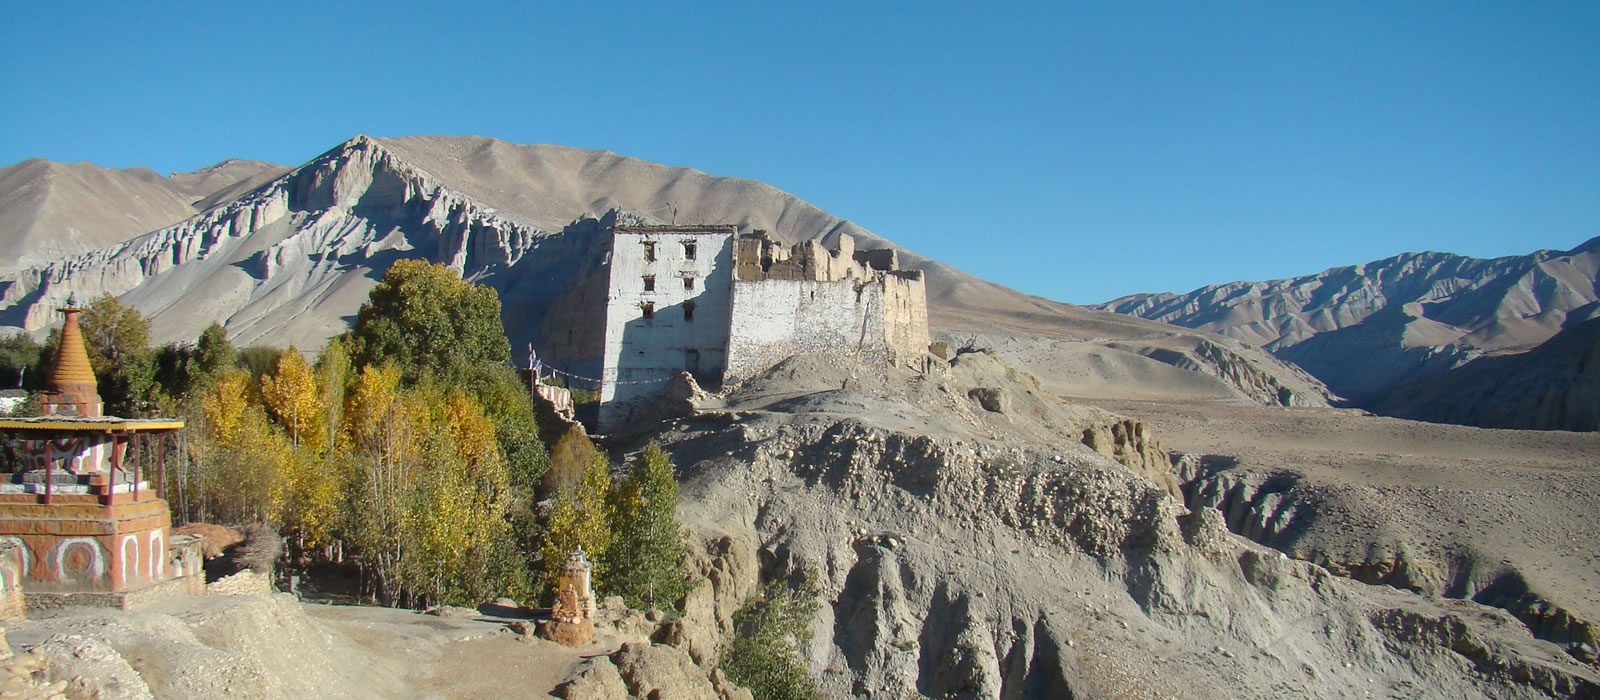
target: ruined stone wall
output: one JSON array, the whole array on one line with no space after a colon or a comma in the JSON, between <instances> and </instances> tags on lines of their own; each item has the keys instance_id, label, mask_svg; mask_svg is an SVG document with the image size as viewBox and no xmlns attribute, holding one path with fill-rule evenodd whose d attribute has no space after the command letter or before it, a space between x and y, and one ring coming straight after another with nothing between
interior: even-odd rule
<instances>
[{"instance_id":1,"label":"ruined stone wall","mask_svg":"<svg viewBox=\"0 0 1600 700\"><path fill-rule=\"evenodd\" d=\"M919 359L926 353L930 344L930 335L926 299L925 281L921 271L897 271L881 274L884 298L884 315L885 343L900 362L907 362Z\"/></svg>"},{"instance_id":2,"label":"ruined stone wall","mask_svg":"<svg viewBox=\"0 0 1600 700\"><path fill-rule=\"evenodd\" d=\"M922 358L929 344L925 286L921 271L895 271L898 261L894 250L856 251L852 237L840 236L835 252L827 252L816 242L806 242L788 249L765 238L746 235L737 241L738 273L733 283L732 323L729 334L726 382L740 382L795 354L829 352L853 355L859 346L887 351L892 361L904 362Z\"/></svg>"},{"instance_id":3,"label":"ruined stone wall","mask_svg":"<svg viewBox=\"0 0 1600 700\"><path fill-rule=\"evenodd\" d=\"M797 353L834 351L848 354L854 352L862 338L863 319L866 326L865 342L868 346L885 343L883 285L846 281L770 280L734 283L733 325L730 331L725 382L742 381Z\"/></svg>"}]
</instances>

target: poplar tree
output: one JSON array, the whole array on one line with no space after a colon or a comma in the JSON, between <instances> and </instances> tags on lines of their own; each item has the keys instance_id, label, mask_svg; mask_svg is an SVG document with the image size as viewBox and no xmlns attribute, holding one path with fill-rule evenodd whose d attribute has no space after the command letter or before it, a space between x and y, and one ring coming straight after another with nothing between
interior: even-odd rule
<instances>
[{"instance_id":1,"label":"poplar tree","mask_svg":"<svg viewBox=\"0 0 1600 700\"><path fill-rule=\"evenodd\" d=\"M628 573L618 576L608 590L623 597L631 607L646 609L674 606L686 592L688 584L682 569L682 560L686 552L686 534L676 519L678 486L668 454L652 441L637 458L633 468L623 479L612 495L612 505L615 521L613 546L605 553L611 571Z\"/></svg>"},{"instance_id":2,"label":"poplar tree","mask_svg":"<svg viewBox=\"0 0 1600 700\"><path fill-rule=\"evenodd\" d=\"M610 588L607 553L612 543L609 465L603 454L595 453L586 465L579 479L559 488L547 518L547 533L542 552L546 575L553 580L568 554L576 547L581 545L594 567L590 577L596 587Z\"/></svg>"}]
</instances>

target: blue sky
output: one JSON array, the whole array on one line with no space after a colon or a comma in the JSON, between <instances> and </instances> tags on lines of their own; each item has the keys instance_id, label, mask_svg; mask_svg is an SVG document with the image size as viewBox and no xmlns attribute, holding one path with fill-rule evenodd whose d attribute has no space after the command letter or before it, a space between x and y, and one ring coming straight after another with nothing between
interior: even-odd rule
<instances>
[{"instance_id":1,"label":"blue sky","mask_svg":"<svg viewBox=\"0 0 1600 700\"><path fill-rule=\"evenodd\" d=\"M0 165L33 157L170 171L195 169L232 156L298 165L352 135L477 134L519 142L581 146L768 182L919 252L1020 290L1063 301L1091 303L1138 291L1186 291L1202 284L1289 276L1426 248L1486 257L1573 246L1600 233L1600 2L1238 2L866 3L384 3L10 3L0 14Z\"/></svg>"}]
</instances>

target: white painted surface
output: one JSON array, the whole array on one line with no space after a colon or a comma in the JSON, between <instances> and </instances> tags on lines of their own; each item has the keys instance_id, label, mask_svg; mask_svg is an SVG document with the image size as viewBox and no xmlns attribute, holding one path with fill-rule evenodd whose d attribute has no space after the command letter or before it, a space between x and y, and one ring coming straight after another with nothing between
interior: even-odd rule
<instances>
[{"instance_id":1,"label":"white painted surface","mask_svg":"<svg viewBox=\"0 0 1600 700\"><path fill-rule=\"evenodd\" d=\"M684 369L703 376L720 377L724 366L730 325L732 253L732 234L727 232L615 232L610 264L610 288L607 301L603 380L598 429L605 433L647 410L673 372ZM655 243L655 261L646 260L645 243ZM695 257L691 260L685 256L684 243L695 244ZM645 291L644 276L654 276L654 291ZM684 320L686 302L694 305L692 320ZM653 305L653 317L645 318L643 310L645 304ZM694 289L685 289L683 278L692 278Z\"/></svg>"}]
</instances>

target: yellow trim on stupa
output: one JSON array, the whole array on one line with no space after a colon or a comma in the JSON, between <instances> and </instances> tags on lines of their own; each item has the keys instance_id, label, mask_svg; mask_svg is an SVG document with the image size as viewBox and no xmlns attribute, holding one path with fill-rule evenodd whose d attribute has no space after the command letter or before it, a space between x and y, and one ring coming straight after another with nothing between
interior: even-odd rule
<instances>
[{"instance_id":1,"label":"yellow trim on stupa","mask_svg":"<svg viewBox=\"0 0 1600 700\"><path fill-rule=\"evenodd\" d=\"M77 313L83 309L71 308L61 309L65 316L56 363L49 381L50 387L59 388L69 384L97 386L97 381L91 367L77 319Z\"/></svg>"}]
</instances>

